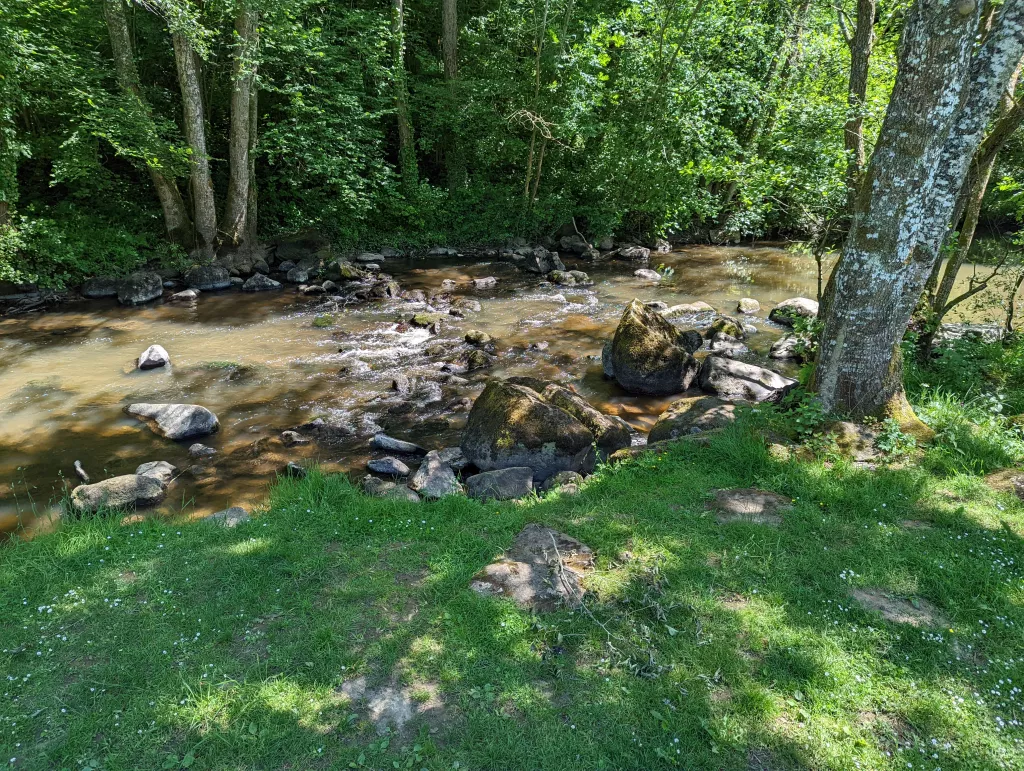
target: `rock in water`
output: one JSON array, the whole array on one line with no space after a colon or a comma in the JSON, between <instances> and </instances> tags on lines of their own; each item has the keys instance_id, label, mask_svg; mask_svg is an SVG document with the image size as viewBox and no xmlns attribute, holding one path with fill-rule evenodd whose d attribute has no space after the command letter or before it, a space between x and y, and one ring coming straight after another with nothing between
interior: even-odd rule
<instances>
[{"instance_id":1,"label":"rock in water","mask_svg":"<svg viewBox=\"0 0 1024 771\"><path fill-rule=\"evenodd\" d=\"M769 320L783 325L793 327L796 318L812 318L817 316L819 308L818 302L807 298L798 297L785 300L777 305L769 314Z\"/></svg>"},{"instance_id":2,"label":"rock in water","mask_svg":"<svg viewBox=\"0 0 1024 771\"><path fill-rule=\"evenodd\" d=\"M389 456L381 459L374 459L368 462L367 466L368 470L375 473L393 476L407 476L410 472L410 468L403 462L393 457Z\"/></svg>"},{"instance_id":3,"label":"rock in water","mask_svg":"<svg viewBox=\"0 0 1024 771\"><path fill-rule=\"evenodd\" d=\"M279 289L283 286L281 283L261 273L256 273L244 282L242 286L242 291L249 292L267 291Z\"/></svg>"},{"instance_id":4,"label":"rock in water","mask_svg":"<svg viewBox=\"0 0 1024 771\"><path fill-rule=\"evenodd\" d=\"M612 366L615 378L621 386L631 393L653 395L663 395L679 393L689 388L697 373L699 365L688 352L680 340L680 331L661 315L634 299L624 311L612 341Z\"/></svg>"},{"instance_id":5,"label":"rock in water","mask_svg":"<svg viewBox=\"0 0 1024 771\"><path fill-rule=\"evenodd\" d=\"M650 258L650 250L645 247L634 245L627 245L622 247L618 251L618 257L629 260L647 262Z\"/></svg>"},{"instance_id":6,"label":"rock in water","mask_svg":"<svg viewBox=\"0 0 1024 771\"><path fill-rule=\"evenodd\" d=\"M593 433L569 413L544 401L538 393L527 387L492 379L475 402L469 416L461 444L466 459L483 471L514 467L531 467L536 483L542 482L555 473L565 470L590 472L595 461L592 446L595 440Z\"/></svg>"},{"instance_id":7,"label":"rock in water","mask_svg":"<svg viewBox=\"0 0 1024 771\"><path fill-rule=\"evenodd\" d=\"M139 356L137 364L140 370L147 370L162 367L170 364L169 354L161 345L153 345L148 348Z\"/></svg>"},{"instance_id":8,"label":"rock in water","mask_svg":"<svg viewBox=\"0 0 1024 771\"><path fill-rule=\"evenodd\" d=\"M161 276L154 272L136 272L123 279L118 285L117 292L118 299L121 304L130 306L143 304L163 296L163 281Z\"/></svg>"},{"instance_id":9,"label":"rock in water","mask_svg":"<svg viewBox=\"0 0 1024 771\"><path fill-rule=\"evenodd\" d=\"M126 406L126 412L131 415L154 421L159 433L168 438L175 440L207 435L219 431L219 421L214 413L202 406L191 404L139 403Z\"/></svg>"},{"instance_id":10,"label":"rock in water","mask_svg":"<svg viewBox=\"0 0 1024 771\"><path fill-rule=\"evenodd\" d=\"M799 350L807 347L807 341L794 334L788 334L777 340L772 344L768 356L775 359L791 359L798 360L803 357Z\"/></svg>"},{"instance_id":11,"label":"rock in water","mask_svg":"<svg viewBox=\"0 0 1024 771\"><path fill-rule=\"evenodd\" d=\"M80 291L83 297L90 299L99 299L117 296L118 292L118 282L115 278L101 276L87 280L82 286Z\"/></svg>"},{"instance_id":12,"label":"rock in water","mask_svg":"<svg viewBox=\"0 0 1024 771\"><path fill-rule=\"evenodd\" d=\"M790 391L798 385L797 381L760 367L717 356L707 356L700 370L699 381L701 388L716 394L721 398L728 401L778 402Z\"/></svg>"},{"instance_id":13,"label":"rock in water","mask_svg":"<svg viewBox=\"0 0 1024 771\"><path fill-rule=\"evenodd\" d=\"M382 433L378 433L371 438L370 446L374 449L381 450L387 452L394 452L402 454L422 455L426 454L426 450L415 444L393 438Z\"/></svg>"},{"instance_id":14,"label":"rock in water","mask_svg":"<svg viewBox=\"0 0 1024 771\"><path fill-rule=\"evenodd\" d=\"M195 301L199 298L200 291L195 289L187 289L171 295L168 299L168 301L175 302L186 302L190 303Z\"/></svg>"},{"instance_id":15,"label":"rock in water","mask_svg":"<svg viewBox=\"0 0 1024 771\"><path fill-rule=\"evenodd\" d=\"M289 283L298 284L306 283L309 279L309 270L296 266L287 271L286 275L286 279Z\"/></svg>"},{"instance_id":16,"label":"rock in water","mask_svg":"<svg viewBox=\"0 0 1024 771\"><path fill-rule=\"evenodd\" d=\"M738 312L744 314L753 314L760 311L761 307L758 301L752 298L742 298L738 301L737 310Z\"/></svg>"},{"instance_id":17,"label":"rock in water","mask_svg":"<svg viewBox=\"0 0 1024 771\"><path fill-rule=\"evenodd\" d=\"M541 395L545 400L573 416L591 431L595 437L598 449L606 456L621 448L631 446L631 437L628 425L620 418L603 414L581 397L564 387L556 384L550 384L544 390Z\"/></svg>"},{"instance_id":18,"label":"rock in water","mask_svg":"<svg viewBox=\"0 0 1024 771\"><path fill-rule=\"evenodd\" d=\"M194 459L212 456L216 454L218 450L200 443L194 443L188 448L189 456Z\"/></svg>"},{"instance_id":19,"label":"rock in water","mask_svg":"<svg viewBox=\"0 0 1024 771\"><path fill-rule=\"evenodd\" d=\"M185 274L184 279L187 287L204 291L210 291L228 288L231 284L231 276L229 270L221 264L209 264L194 267Z\"/></svg>"},{"instance_id":20,"label":"rock in water","mask_svg":"<svg viewBox=\"0 0 1024 771\"><path fill-rule=\"evenodd\" d=\"M741 341L745 336L743 326L737 319L723 315L719 315L712 323L706 332L705 337L710 340L717 334L724 334Z\"/></svg>"},{"instance_id":21,"label":"rock in water","mask_svg":"<svg viewBox=\"0 0 1024 771\"><path fill-rule=\"evenodd\" d=\"M250 520L250 515L243 507L235 506L204 517L203 521L219 524L225 527L232 528L242 523Z\"/></svg>"},{"instance_id":22,"label":"rock in water","mask_svg":"<svg viewBox=\"0 0 1024 771\"><path fill-rule=\"evenodd\" d=\"M114 477L91 485L83 485L75 488L71 495L71 502L75 510L80 513L91 513L105 508L120 509L153 505L162 501L165 495L164 486L155 478L133 474Z\"/></svg>"},{"instance_id":23,"label":"rock in water","mask_svg":"<svg viewBox=\"0 0 1024 771\"><path fill-rule=\"evenodd\" d=\"M409 488L429 499L437 499L449 495L461 493L461 487L451 467L443 462L436 451L429 451L420 466L412 477L409 483Z\"/></svg>"},{"instance_id":24,"label":"rock in water","mask_svg":"<svg viewBox=\"0 0 1024 771\"><path fill-rule=\"evenodd\" d=\"M593 569L594 557L591 549L577 540L539 524L529 524L518 536L503 558L485 567L473 577L469 588L482 595L512 598L520 607L542 611L552 611L561 604L576 607L581 601L584 593L579 579Z\"/></svg>"},{"instance_id":25,"label":"rock in water","mask_svg":"<svg viewBox=\"0 0 1024 771\"><path fill-rule=\"evenodd\" d=\"M142 464L136 469L135 475L149 477L157 480L163 487L167 487L175 477L177 472L177 468L171 464L165 461L155 461Z\"/></svg>"},{"instance_id":26,"label":"rock in water","mask_svg":"<svg viewBox=\"0 0 1024 771\"><path fill-rule=\"evenodd\" d=\"M735 338L722 332L717 332L711 337L709 349L712 354L731 358L736 358L750 352L748 347Z\"/></svg>"},{"instance_id":27,"label":"rock in water","mask_svg":"<svg viewBox=\"0 0 1024 771\"><path fill-rule=\"evenodd\" d=\"M648 436L648 443L675 439L692 434L723 427L736 419L736 405L712 397L707 396L681 399L672 403L666 411L662 413Z\"/></svg>"},{"instance_id":28,"label":"rock in water","mask_svg":"<svg viewBox=\"0 0 1024 771\"><path fill-rule=\"evenodd\" d=\"M484 472L477 474L466 479L467 496L480 500L512 500L522 498L532 493L533 471L528 467L511 467L503 469Z\"/></svg>"}]
</instances>

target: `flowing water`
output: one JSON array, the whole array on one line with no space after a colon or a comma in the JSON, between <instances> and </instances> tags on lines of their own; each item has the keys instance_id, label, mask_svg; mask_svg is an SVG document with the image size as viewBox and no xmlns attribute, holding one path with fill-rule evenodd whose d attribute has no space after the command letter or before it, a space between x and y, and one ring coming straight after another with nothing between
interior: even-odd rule
<instances>
[{"instance_id":1,"label":"flowing water","mask_svg":"<svg viewBox=\"0 0 1024 771\"><path fill-rule=\"evenodd\" d=\"M368 459L368 438L378 430L434 448L457 444L467 413L452 407L453 400L476 397L488 376L529 375L570 383L600 410L622 416L637 432L639 442L671 399L630 396L602 377L600 351L612 334L625 304L635 297L675 304L703 300L730 314L741 296L757 298L764 310L748 320L760 329L748 344L762 356L782 330L765 320L774 303L793 296L816 296L816 273L812 259L772 247L686 247L651 260L674 268L674 275L657 285L633 277L637 265L615 261L567 266L587 271L596 284L589 287L556 287L505 262L470 262L457 259L389 260L383 267L405 288L437 292L446 278L461 284L455 293L479 300L482 311L449 319L438 335L400 323L421 306L402 300L374 301L338 310L329 328L313 324L326 313L323 298L301 296L292 288L266 293L204 293L193 305L159 302L137 309L122 308L113 300L78 302L51 313L0 319L0 533L18 530L30 533L51 526L62 499L77 482L72 465L79 459L94 481L133 470L144 461L166 460L182 472L154 514L204 515L233 505L254 506L263 501L267 485L290 459L360 476ZM180 442L168 441L122 410L131 402L184 402L204 405L218 414L222 430L209 437ZM469 383L440 382L439 365L468 350L462 339L468 329L482 330L496 339L496 365L462 375ZM329 440L286 449L278 439L280 432L321 417L333 428ZM138 355L152 343L168 350L172 366L143 372L134 368ZM398 395L390 386L396 373L421 376L412 395ZM218 454L202 464L188 458L188 446L197 440L215 448ZM462 285L484 275L499 279L494 289L475 291Z\"/></svg>"}]
</instances>

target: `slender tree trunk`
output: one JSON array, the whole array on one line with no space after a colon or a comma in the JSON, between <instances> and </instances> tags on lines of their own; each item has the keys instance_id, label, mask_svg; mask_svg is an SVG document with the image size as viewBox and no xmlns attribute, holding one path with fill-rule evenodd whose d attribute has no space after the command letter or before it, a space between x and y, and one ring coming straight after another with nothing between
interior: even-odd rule
<instances>
[{"instance_id":1,"label":"slender tree trunk","mask_svg":"<svg viewBox=\"0 0 1024 771\"><path fill-rule=\"evenodd\" d=\"M405 66L405 51L404 0L393 0L392 35L392 50L395 85L395 96L396 116L399 145L399 167L402 183L407 192L414 190L418 183L418 173L414 133L410 112L408 82Z\"/></svg>"},{"instance_id":2,"label":"slender tree trunk","mask_svg":"<svg viewBox=\"0 0 1024 771\"><path fill-rule=\"evenodd\" d=\"M534 180L531 198L531 201L536 201L538 194L538 190L541 177L542 169L547 142L547 138L543 138L541 145Z\"/></svg>"},{"instance_id":3,"label":"slender tree trunk","mask_svg":"<svg viewBox=\"0 0 1024 771\"><path fill-rule=\"evenodd\" d=\"M147 116L151 112L142 95L139 76L134 57L123 0L104 0L103 7L114 60L116 78L121 89L126 96L136 101L139 107ZM147 161L146 166L162 209L165 227L171 241L187 249L194 248L194 239L191 223L187 209L174 179L166 175Z\"/></svg>"},{"instance_id":4,"label":"slender tree trunk","mask_svg":"<svg viewBox=\"0 0 1024 771\"><path fill-rule=\"evenodd\" d=\"M874 46L874 20L876 9L876 0L857 0L857 18L854 32L849 41L851 56L851 65L848 89L848 101L849 115L844 127L844 143L848 158L846 177L848 195L847 212L853 212L857 189L866 160L863 133L863 113L866 97L870 57Z\"/></svg>"},{"instance_id":5,"label":"slender tree trunk","mask_svg":"<svg viewBox=\"0 0 1024 771\"><path fill-rule=\"evenodd\" d=\"M235 48L233 66L233 88L230 103L229 166L229 178L223 218L220 230L225 243L235 248L244 250L246 237L249 232L247 220L251 179L250 148L252 142L250 125L251 97L254 88L256 40L258 33L255 15L247 3L241 3L237 10L235 20Z\"/></svg>"},{"instance_id":6,"label":"slender tree trunk","mask_svg":"<svg viewBox=\"0 0 1024 771\"><path fill-rule=\"evenodd\" d=\"M205 260L213 257L217 227L215 202L207 146L203 102L199 76L199 64L198 57L187 38L178 33L173 33L172 39L183 106L183 117L184 133L191 152L190 184L193 209L193 219L196 238L195 249L198 256Z\"/></svg>"},{"instance_id":7,"label":"slender tree trunk","mask_svg":"<svg viewBox=\"0 0 1024 771\"><path fill-rule=\"evenodd\" d=\"M258 243L258 200L256 166L256 155L258 140L258 89L254 83L250 92L249 109L249 150L248 154L249 170L249 178L246 220L246 241L251 247Z\"/></svg>"},{"instance_id":8,"label":"slender tree trunk","mask_svg":"<svg viewBox=\"0 0 1024 771\"><path fill-rule=\"evenodd\" d=\"M457 0L442 0L442 35L441 42L444 76L449 88L451 100L451 109L455 109L457 97L456 86L458 78L458 23ZM449 127L446 131L445 152L445 163L448 186L451 191L464 187L466 180L466 168L461 146L453 129Z\"/></svg>"},{"instance_id":9,"label":"slender tree trunk","mask_svg":"<svg viewBox=\"0 0 1024 771\"><path fill-rule=\"evenodd\" d=\"M527 163L527 170L524 188L524 199L531 200L536 198L535 194L531 197L531 179L534 172L533 165L538 130L537 125L537 105L540 87L541 65L541 60L546 32L547 21L549 10L549 0L544 0L544 9L541 24L535 36L535 58L534 87L531 110L534 114ZM566 12L565 24L568 24L568 15L571 11L571 5Z\"/></svg>"},{"instance_id":10,"label":"slender tree trunk","mask_svg":"<svg viewBox=\"0 0 1024 771\"><path fill-rule=\"evenodd\" d=\"M955 202L986 127L1024 50L1024 0L1006 0L990 37L971 57L981 9L960 0L919 0L908 14L900 46L898 73L883 126L859 193L843 254L825 292L822 335L814 381L825 411L855 416L890 415L909 424L916 421L904 395L899 345L935 260Z\"/></svg>"}]
</instances>

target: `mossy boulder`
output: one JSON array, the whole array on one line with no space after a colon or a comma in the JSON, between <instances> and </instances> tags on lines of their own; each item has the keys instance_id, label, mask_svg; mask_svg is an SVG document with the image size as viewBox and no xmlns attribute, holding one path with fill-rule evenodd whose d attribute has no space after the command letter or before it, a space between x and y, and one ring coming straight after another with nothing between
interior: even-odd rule
<instances>
[{"instance_id":1,"label":"mossy boulder","mask_svg":"<svg viewBox=\"0 0 1024 771\"><path fill-rule=\"evenodd\" d=\"M783 301L774 307L769 314L769 320L779 324L792 327L797 318L812 318L818 316L819 305L817 301L801 297L795 297Z\"/></svg>"},{"instance_id":2,"label":"mossy boulder","mask_svg":"<svg viewBox=\"0 0 1024 771\"><path fill-rule=\"evenodd\" d=\"M623 388L631 393L651 395L668 395L688 390L700 367L690 354L680 338L681 332L657 312L635 299L624 310L612 342L611 362L615 378Z\"/></svg>"},{"instance_id":3,"label":"mossy boulder","mask_svg":"<svg viewBox=\"0 0 1024 771\"><path fill-rule=\"evenodd\" d=\"M737 340L742 340L745 336L742 323L730 316L719 315L712 323L704 335L709 341L718 333L724 334Z\"/></svg>"},{"instance_id":4,"label":"mossy boulder","mask_svg":"<svg viewBox=\"0 0 1024 771\"><path fill-rule=\"evenodd\" d=\"M676 439L693 434L724 427L736 419L736 405L710 396L679 399L672 403L666 411L662 413L648 437L648 444Z\"/></svg>"},{"instance_id":5,"label":"mossy boulder","mask_svg":"<svg viewBox=\"0 0 1024 771\"><path fill-rule=\"evenodd\" d=\"M142 271L131 274L120 281L117 287L117 296L120 304L131 306L144 304L162 296L163 292L163 279L158 273Z\"/></svg>"},{"instance_id":6,"label":"mossy boulder","mask_svg":"<svg viewBox=\"0 0 1024 771\"><path fill-rule=\"evenodd\" d=\"M584 425L594 434L599 452L605 457L619 449L630 446L631 437L628 425L619 417L606 415L597 410L582 398L563 386L555 384L549 384L542 393L544 400L570 414Z\"/></svg>"},{"instance_id":7,"label":"mossy boulder","mask_svg":"<svg viewBox=\"0 0 1024 771\"><path fill-rule=\"evenodd\" d=\"M538 393L527 387L492 379L474 403L462 438L461 447L466 459L482 471L516 467L528 467L533 470L534 482L539 484L554 474L565 470L590 472L595 462L593 447L595 437L589 429L566 411L544 401Z\"/></svg>"}]
</instances>

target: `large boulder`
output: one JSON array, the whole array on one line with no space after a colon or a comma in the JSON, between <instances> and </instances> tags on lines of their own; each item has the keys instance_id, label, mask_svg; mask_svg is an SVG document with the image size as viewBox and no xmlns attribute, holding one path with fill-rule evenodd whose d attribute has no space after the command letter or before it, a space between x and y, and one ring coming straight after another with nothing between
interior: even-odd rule
<instances>
[{"instance_id":1,"label":"large boulder","mask_svg":"<svg viewBox=\"0 0 1024 771\"><path fill-rule=\"evenodd\" d=\"M164 486L157 478L135 474L129 474L111 478L94 484L80 486L74 489L71 495L72 506L78 513L92 513L105 508L120 509L153 505L162 501L165 495Z\"/></svg>"},{"instance_id":2,"label":"large boulder","mask_svg":"<svg viewBox=\"0 0 1024 771\"><path fill-rule=\"evenodd\" d=\"M451 467L441 459L437 451L430 451L425 456L420 466L409 481L409 488L428 499L436 499L460 493L461 487Z\"/></svg>"},{"instance_id":3,"label":"large boulder","mask_svg":"<svg viewBox=\"0 0 1024 771\"><path fill-rule=\"evenodd\" d=\"M542 397L548 402L572 415L593 433L599 450L606 456L621 448L630 446L631 438L628 425L620 418L603 414L578 395L558 384L549 384L542 393Z\"/></svg>"},{"instance_id":4,"label":"large boulder","mask_svg":"<svg viewBox=\"0 0 1024 771\"><path fill-rule=\"evenodd\" d=\"M147 403L139 403L126 406L126 412L131 415L153 421L158 432L167 438L175 440L208 435L219 430L219 421L214 413L202 406L193 404Z\"/></svg>"},{"instance_id":5,"label":"large boulder","mask_svg":"<svg viewBox=\"0 0 1024 771\"><path fill-rule=\"evenodd\" d=\"M700 370L699 381L701 388L716 394L721 398L728 401L777 402L798 385L797 381L783 376L768 369L722 357L713 355L705 358Z\"/></svg>"},{"instance_id":6,"label":"large boulder","mask_svg":"<svg viewBox=\"0 0 1024 771\"><path fill-rule=\"evenodd\" d=\"M635 299L625 309L612 341L612 366L615 378L623 388L632 393L654 395L664 395L682 392L689 388L698 371L698 365L680 340L680 331L658 313Z\"/></svg>"},{"instance_id":7,"label":"large boulder","mask_svg":"<svg viewBox=\"0 0 1024 771\"><path fill-rule=\"evenodd\" d=\"M520 265L527 271L543 275L547 274L553 271L565 271L565 267L557 253L551 252L539 247L529 254Z\"/></svg>"},{"instance_id":8,"label":"large boulder","mask_svg":"<svg viewBox=\"0 0 1024 771\"><path fill-rule=\"evenodd\" d=\"M269 291L279 289L282 287L281 283L261 273L256 273L246 280L242 286L242 290L246 292L250 292Z\"/></svg>"},{"instance_id":9,"label":"large boulder","mask_svg":"<svg viewBox=\"0 0 1024 771\"><path fill-rule=\"evenodd\" d=\"M88 279L82 286L80 291L83 297L90 299L99 299L117 296L118 292L118 280L112 277L107 277L101 276Z\"/></svg>"},{"instance_id":10,"label":"large boulder","mask_svg":"<svg viewBox=\"0 0 1024 771\"><path fill-rule=\"evenodd\" d=\"M466 479L466 489L469 497L481 500L512 500L522 498L529 495L533 489L533 470L528 467L511 467L476 474Z\"/></svg>"},{"instance_id":11,"label":"large boulder","mask_svg":"<svg viewBox=\"0 0 1024 771\"><path fill-rule=\"evenodd\" d=\"M568 470L590 472L595 461L592 446L595 440L593 433L565 410L545 402L537 392L527 387L492 379L475 402L469 416L461 444L466 459L483 471L514 467L532 468L535 482L540 483L559 471Z\"/></svg>"},{"instance_id":12,"label":"large boulder","mask_svg":"<svg viewBox=\"0 0 1024 771\"><path fill-rule=\"evenodd\" d=\"M662 413L648 436L648 443L677 439L692 434L723 427L736 420L736 405L710 396L682 398L672 403L666 411Z\"/></svg>"},{"instance_id":13,"label":"large boulder","mask_svg":"<svg viewBox=\"0 0 1024 771\"><path fill-rule=\"evenodd\" d=\"M131 274L119 282L117 288L117 296L120 303L124 305L134 306L149 302L162 296L163 292L163 279L158 273L142 271Z\"/></svg>"},{"instance_id":14,"label":"large boulder","mask_svg":"<svg viewBox=\"0 0 1024 771\"><path fill-rule=\"evenodd\" d=\"M649 261L651 252L648 248L636 245L627 245L620 248L617 253L617 256L623 259L645 262Z\"/></svg>"},{"instance_id":15,"label":"large boulder","mask_svg":"<svg viewBox=\"0 0 1024 771\"><path fill-rule=\"evenodd\" d=\"M738 340L742 340L745 336L743 325L736 319L732 317L724 315L720 315L715 318L705 334L705 337L709 340L713 339L716 334L722 333Z\"/></svg>"},{"instance_id":16,"label":"large boulder","mask_svg":"<svg viewBox=\"0 0 1024 771\"><path fill-rule=\"evenodd\" d=\"M231 284L231 275L229 270L221 264L208 264L194 267L186 273L184 279L187 287L204 291L209 291L229 288Z\"/></svg>"},{"instance_id":17,"label":"large boulder","mask_svg":"<svg viewBox=\"0 0 1024 771\"><path fill-rule=\"evenodd\" d=\"M769 314L769 320L787 326L793 326L796 318L812 318L817 316L819 308L818 302L807 298L797 297L785 300L774 307Z\"/></svg>"}]
</instances>

